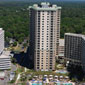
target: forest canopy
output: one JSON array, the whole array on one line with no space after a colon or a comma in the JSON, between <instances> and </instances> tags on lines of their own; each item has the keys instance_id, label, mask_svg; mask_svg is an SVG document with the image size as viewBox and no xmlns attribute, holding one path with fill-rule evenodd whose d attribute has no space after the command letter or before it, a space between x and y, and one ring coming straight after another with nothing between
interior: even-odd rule
<instances>
[{"instance_id":1,"label":"forest canopy","mask_svg":"<svg viewBox=\"0 0 85 85\"><path fill-rule=\"evenodd\" d=\"M29 37L29 10L27 9L29 5L31 5L34 3L29 4L31 3L23 2L0 2L0 28L3 28L5 31L5 35L6 39L10 38L14 39L19 42L23 42L24 39ZM57 5L62 7L61 23L61 38L65 37L64 36L64 33L69 32L70 32L85 34L85 2L57 2L54 4L58 4Z\"/></svg>"}]
</instances>

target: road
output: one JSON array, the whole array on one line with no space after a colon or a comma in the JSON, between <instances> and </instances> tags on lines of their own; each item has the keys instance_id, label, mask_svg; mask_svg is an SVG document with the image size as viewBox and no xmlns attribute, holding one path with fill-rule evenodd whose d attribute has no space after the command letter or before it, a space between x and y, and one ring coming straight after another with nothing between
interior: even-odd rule
<instances>
[{"instance_id":1,"label":"road","mask_svg":"<svg viewBox=\"0 0 85 85\"><path fill-rule=\"evenodd\" d=\"M2 80L0 80L0 85L7 85L6 79Z\"/></svg>"},{"instance_id":2,"label":"road","mask_svg":"<svg viewBox=\"0 0 85 85\"><path fill-rule=\"evenodd\" d=\"M16 65L11 64L13 65L11 65L11 70L12 72L17 70L17 69Z\"/></svg>"},{"instance_id":3,"label":"road","mask_svg":"<svg viewBox=\"0 0 85 85\"><path fill-rule=\"evenodd\" d=\"M4 80L1 80L0 78L0 85L8 85L9 78L8 73L9 72L5 71L4 70L5 76L4 78L3 76Z\"/></svg>"}]
</instances>

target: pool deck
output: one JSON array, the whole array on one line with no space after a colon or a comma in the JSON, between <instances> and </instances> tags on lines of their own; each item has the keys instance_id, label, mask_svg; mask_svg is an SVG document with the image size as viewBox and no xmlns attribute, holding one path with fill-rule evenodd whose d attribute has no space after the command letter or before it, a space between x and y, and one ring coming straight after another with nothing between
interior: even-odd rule
<instances>
[{"instance_id":1,"label":"pool deck","mask_svg":"<svg viewBox=\"0 0 85 85\"><path fill-rule=\"evenodd\" d=\"M37 81L29 81L29 85L44 85L48 84L49 85L54 85L54 83L54 82L49 82ZM60 84L58 85L75 85L75 83L71 82L59 81L57 82L56 83L55 81L56 85ZM38 84L38 82L39 82L39 83ZM42 84L42 83L43 83L44 84Z\"/></svg>"}]
</instances>

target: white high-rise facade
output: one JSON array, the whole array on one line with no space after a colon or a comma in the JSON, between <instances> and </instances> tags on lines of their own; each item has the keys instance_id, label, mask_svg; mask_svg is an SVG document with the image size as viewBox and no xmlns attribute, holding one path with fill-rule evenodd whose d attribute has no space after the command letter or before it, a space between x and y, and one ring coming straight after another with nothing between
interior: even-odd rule
<instances>
[{"instance_id":1,"label":"white high-rise facade","mask_svg":"<svg viewBox=\"0 0 85 85\"><path fill-rule=\"evenodd\" d=\"M4 31L1 27L0 29L0 54L3 52L4 48Z\"/></svg>"},{"instance_id":2,"label":"white high-rise facade","mask_svg":"<svg viewBox=\"0 0 85 85\"><path fill-rule=\"evenodd\" d=\"M56 5L52 5L48 3L41 3L40 5L36 4L33 4L35 5L29 7L30 9L30 49L32 57L34 60L34 69L38 71L40 70L42 71L55 70L55 58L58 53L58 49L60 34L60 21L61 11L61 7L59 7Z\"/></svg>"}]
</instances>

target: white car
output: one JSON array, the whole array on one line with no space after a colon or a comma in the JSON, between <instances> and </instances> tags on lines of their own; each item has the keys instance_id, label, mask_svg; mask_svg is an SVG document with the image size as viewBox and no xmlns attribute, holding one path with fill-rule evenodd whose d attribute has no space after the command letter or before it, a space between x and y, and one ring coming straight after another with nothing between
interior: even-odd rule
<instances>
[{"instance_id":1,"label":"white car","mask_svg":"<svg viewBox=\"0 0 85 85\"><path fill-rule=\"evenodd\" d=\"M10 81L14 79L15 75L14 71L13 73L12 71L10 74L10 80L9 78Z\"/></svg>"}]
</instances>

